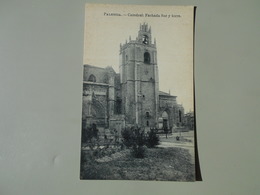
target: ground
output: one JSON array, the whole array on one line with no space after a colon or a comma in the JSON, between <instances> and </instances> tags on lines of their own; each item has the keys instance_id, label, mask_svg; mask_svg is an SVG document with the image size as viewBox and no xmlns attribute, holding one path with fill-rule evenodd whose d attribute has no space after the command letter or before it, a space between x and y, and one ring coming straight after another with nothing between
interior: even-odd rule
<instances>
[{"instance_id":1,"label":"ground","mask_svg":"<svg viewBox=\"0 0 260 195\"><path fill-rule=\"evenodd\" d=\"M172 181L193 181L195 177L194 160L194 152L193 131L182 133L178 142L175 138L181 134L177 133L173 133L172 135L168 135L166 140L165 134L160 136L161 141L159 146L155 148L146 148L145 158L133 158L129 149L110 148L109 150L113 151L111 155L103 156L97 158L93 156L90 150L85 148L82 152L83 159L82 157L81 179L97 179L120 180L149 180Z\"/></svg>"},{"instance_id":2,"label":"ground","mask_svg":"<svg viewBox=\"0 0 260 195\"><path fill-rule=\"evenodd\" d=\"M192 161L194 161L194 155L195 157L194 148L194 131L186 131L188 132L176 133L172 133L172 134L167 136L167 140L165 135L161 135L160 138L161 142L160 147L176 147L186 149L188 150L192 158ZM177 141L176 137L180 137L179 141Z\"/></svg>"}]
</instances>

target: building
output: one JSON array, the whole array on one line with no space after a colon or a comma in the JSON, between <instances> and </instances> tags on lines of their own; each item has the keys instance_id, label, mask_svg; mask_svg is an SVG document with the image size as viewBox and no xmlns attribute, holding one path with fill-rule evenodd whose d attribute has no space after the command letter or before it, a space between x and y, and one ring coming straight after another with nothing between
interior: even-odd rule
<instances>
[{"instance_id":1,"label":"building","mask_svg":"<svg viewBox=\"0 0 260 195\"><path fill-rule=\"evenodd\" d=\"M102 68L90 65L84 65L83 82L83 102L82 119L85 126L95 124L100 127L120 130L128 125L136 125L147 128L171 129L176 126L181 126L184 118L184 110L182 105L177 104L177 97L165 92L159 91L159 79L157 59L157 55L156 40L152 41L151 27L144 23L140 25L137 38L134 40L130 40L124 44L120 44L120 50L119 55L120 61L119 68L120 72L116 73L112 67Z\"/></svg>"},{"instance_id":2,"label":"building","mask_svg":"<svg viewBox=\"0 0 260 195\"><path fill-rule=\"evenodd\" d=\"M189 112L185 114L184 117L184 124L186 128L190 130L194 130L194 112Z\"/></svg>"}]
</instances>

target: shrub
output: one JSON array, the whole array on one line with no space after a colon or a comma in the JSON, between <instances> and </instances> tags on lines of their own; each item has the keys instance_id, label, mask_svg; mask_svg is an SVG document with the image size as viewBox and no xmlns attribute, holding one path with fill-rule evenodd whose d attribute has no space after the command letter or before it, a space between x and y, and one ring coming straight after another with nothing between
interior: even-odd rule
<instances>
[{"instance_id":1,"label":"shrub","mask_svg":"<svg viewBox=\"0 0 260 195\"><path fill-rule=\"evenodd\" d=\"M148 135L146 140L147 144L146 142L147 147L152 148L158 145L159 145L159 137L156 133L155 130L150 130L148 133Z\"/></svg>"},{"instance_id":2,"label":"shrub","mask_svg":"<svg viewBox=\"0 0 260 195\"><path fill-rule=\"evenodd\" d=\"M156 133L156 129L151 129L147 134L146 136L145 132L140 128L136 127L132 127L130 128L126 128L126 129L122 131L123 144L127 147L132 149L132 155L137 158L143 158L145 155L146 147L152 148L158 145L159 145L159 137Z\"/></svg>"},{"instance_id":3,"label":"shrub","mask_svg":"<svg viewBox=\"0 0 260 195\"><path fill-rule=\"evenodd\" d=\"M125 146L129 148L129 147L133 146L135 138L134 139L134 135L133 128L126 128L126 129L122 131L122 136L123 140L122 141Z\"/></svg>"},{"instance_id":4,"label":"shrub","mask_svg":"<svg viewBox=\"0 0 260 195\"><path fill-rule=\"evenodd\" d=\"M146 144L146 137L144 131L137 127L132 127L130 128L126 128L126 129L122 131L123 144L128 147L131 147L135 145L139 145L142 146Z\"/></svg>"},{"instance_id":5,"label":"shrub","mask_svg":"<svg viewBox=\"0 0 260 195\"><path fill-rule=\"evenodd\" d=\"M83 126L82 129L82 142L85 143L90 142L88 141L92 140L92 138L99 139L98 133L99 131L96 126L97 125L93 124L89 127Z\"/></svg>"},{"instance_id":6,"label":"shrub","mask_svg":"<svg viewBox=\"0 0 260 195\"><path fill-rule=\"evenodd\" d=\"M142 146L146 145L146 139L145 132L139 128L137 128L137 130L136 128L134 132L135 144L137 144L138 146Z\"/></svg>"},{"instance_id":7,"label":"shrub","mask_svg":"<svg viewBox=\"0 0 260 195\"><path fill-rule=\"evenodd\" d=\"M138 158L144 158L146 153L146 146L134 145L132 148L131 153L133 157Z\"/></svg>"},{"instance_id":8,"label":"shrub","mask_svg":"<svg viewBox=\"0 0 260 195\"><path fill-rule=\"evenodd\" d=\"M136 127L132 127L130 128L126 128L123 132L122 130L123 143L126 147L131 148L131 154L136 158L142 158L145 156L146 146L145 146L147 141L146 138L144 131L140 128Z\"/></svg>"}]
</instances>

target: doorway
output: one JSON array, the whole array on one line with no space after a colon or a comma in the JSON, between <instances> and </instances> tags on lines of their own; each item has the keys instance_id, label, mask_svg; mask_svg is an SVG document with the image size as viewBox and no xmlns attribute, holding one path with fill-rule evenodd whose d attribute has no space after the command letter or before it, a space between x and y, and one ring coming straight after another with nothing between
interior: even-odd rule
<instances>
[{"instance_id":1,"label":"doorway","mask_svg":"<svg viewBox=\"0 0 260 195\"><path fill-rule=\"evenodd\" d=\"M168 129L168 120L167 119L163 119L163 129Z\"/></svg>"},{"instance_id":2,"label":"doorway","mask_svg":"<svg viewBox=\"0 0 260 195\"><path fill-rule=\"evenodd\" d=\"M169 125L168 114L165 110L162 114L163 122L163 129L167 129L168 130L169 129Z\"/></svg>"}]
</instances>

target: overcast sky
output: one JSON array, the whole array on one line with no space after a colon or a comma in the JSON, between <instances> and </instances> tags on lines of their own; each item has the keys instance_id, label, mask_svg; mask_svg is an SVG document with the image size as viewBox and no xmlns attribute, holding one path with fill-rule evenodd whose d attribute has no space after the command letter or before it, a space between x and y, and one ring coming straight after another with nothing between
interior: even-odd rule
<instances>
[{"instance_id":1,"label":"overcast sky","mask_svg":"<svg viewBox=\"0 0 260 195\"><path fill-rule=\"evenodd\" d=\"M112 66L116 72L119 72L119 45L129 39L130 35L132 40L137 38L140 23L148 23L152 30L152 42L156 37L157 49L157 60L159 72L159 85L160 91L169 92L173 95L177 96L177 102L183 105L186 112L193 111L193 11L192 7L179 7L165 6L161 7L155 6L124 6L126 5L117 6L111 5L107 6L92 6L88 7L86 12L85 27L84 60L84 64L88 64L101 67ZM127 14L143 14L143 17L129 16ZM161 17L145 17L145 14L153 14ZM106 16L111 13L122 16ZM161 13L168 16L163 18Z\"/></svg>"}]
</instances>

